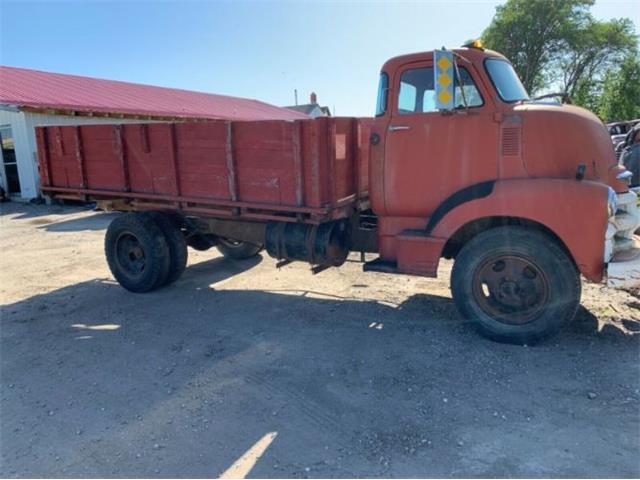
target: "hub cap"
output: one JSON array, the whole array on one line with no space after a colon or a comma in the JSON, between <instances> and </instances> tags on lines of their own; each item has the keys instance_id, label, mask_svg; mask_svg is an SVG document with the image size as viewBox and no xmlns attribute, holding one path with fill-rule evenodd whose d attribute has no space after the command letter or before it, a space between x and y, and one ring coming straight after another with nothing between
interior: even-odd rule
<instances>
[{"instance_id":1,"label":"hub cap","mask_svg":"<svg viewBox=\"0 0 640 480\"><path fill-rule=\"evenodd\" d=\"M545 306L549 297L549 282L542 270L529 258L518 256L497 256L487 260L476 269L473 276L472 292L477 303L485 313L503 323L513 325L521 325L533 321Z\"/></svg>"},{"instance_id":2,"label":"hub cap","mask_svg":"<svg viewBox=\"0 0 640 480\"><path fill-rule=\"evenodd\" d=\"M139 276L144 271L146 260L144 251L139 241L136 236L130 233L123 233L118 238L116 242L116 259L121 269L130 275L135 276Z\"/></svg>"}]
</instances>

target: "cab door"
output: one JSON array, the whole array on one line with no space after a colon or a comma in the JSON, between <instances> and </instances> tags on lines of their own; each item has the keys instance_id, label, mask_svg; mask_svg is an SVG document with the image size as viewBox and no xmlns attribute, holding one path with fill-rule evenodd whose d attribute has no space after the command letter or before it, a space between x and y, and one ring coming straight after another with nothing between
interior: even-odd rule
<instances>
[{"instance_id":1,"label":"cab door","mask_svg":"<svg viewBox=\"0 0 640 480\"><path fill-rule=\"evenodd\" d=\"M406 64L394 73L390 90L389 106L391 110L385 133L384 152L384 199L386 214L390 216L413 217L428 217L450 195L463 188L480 182L497 179L498 174L498 124L494 119L494 107L489 95L472 65L459 65L460 83L456 78L455 98L456 110L449 112L441 112L435 109L433 65L431 61Z\"/></svg>"}]
</instances>

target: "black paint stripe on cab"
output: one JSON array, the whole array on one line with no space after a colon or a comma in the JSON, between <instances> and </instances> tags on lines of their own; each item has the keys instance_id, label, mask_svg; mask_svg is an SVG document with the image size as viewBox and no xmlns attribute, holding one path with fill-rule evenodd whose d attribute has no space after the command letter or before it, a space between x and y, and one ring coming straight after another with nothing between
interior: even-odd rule
<instances>
[{"instance_id":1,"label":"black paint stripe on cab","mask_svg":"<svg viewBox=\"0 0 640 480\"><path fill-rule=\"evenodd\" d=\"M428 236L431 233L440 220L450 211L458 206L467 202L489 196L493 191L495 180L491 180L468 186L454 193L445 199L436 209L430 217L425 230Z\"/></svg>"}]
</instances>

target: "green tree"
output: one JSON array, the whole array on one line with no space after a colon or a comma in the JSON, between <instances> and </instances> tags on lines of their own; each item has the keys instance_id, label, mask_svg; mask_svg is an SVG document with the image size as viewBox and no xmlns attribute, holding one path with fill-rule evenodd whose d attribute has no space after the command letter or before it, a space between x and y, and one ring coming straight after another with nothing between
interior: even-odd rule
<instances>
[{"instance_id":1,"label":"green tree","mask_svg":"<svg viewBox=\"0 0 640 480\"><path fill-rule=\"evenodd\" d=\"M589 98L598 93L605 73L618 66L627 55L634 50L637 40L635 35L633 23L628 19L616 19L609 21L598 21L589 17L584 24L574 25L567 30L567 36L562 42L562 46L551 63L551 77L556 76L563 92L577 98Z\"/></svg>"},{"instance_id":2,"label":"green tree","mask_svg":"<svg viewBox=\"0 0 640 480\"><path fill-rule=\"evenodd\" d=\"M595 0L507 0L506 4L496 7L496 13L490 25L482 34L483 43L489 48L501 52L512 62L526 89L530 92L536 92L547 85L549 73L549 68L562 49L566 47L566 40L579 27L588 23L590 18L589 9Z\"/></svg>"},{"instance_id":3,"label":"green tree","mask_svg":"<svg viewBox=\"0 0 640 480\"><path fill-rule=\"evenodd\" d=\"M619 70L611 71L606 74L602 91L596 110L600 117L605 121L628 120L640 118L640 56L636 51L624 60Z\"/></svg>"}]
</instances>

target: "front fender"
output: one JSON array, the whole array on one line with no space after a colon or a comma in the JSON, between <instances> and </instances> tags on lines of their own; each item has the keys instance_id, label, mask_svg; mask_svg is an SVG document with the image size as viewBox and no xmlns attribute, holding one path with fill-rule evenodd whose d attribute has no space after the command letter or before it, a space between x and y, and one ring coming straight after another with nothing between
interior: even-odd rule
<instances>
[{"instance_id":1,"label":"front fender","mask_svg":"<svg viewBox=\"0 0 640 480\"><path fill-rule=\"evenodd\" d=\"M542 224L557 235L571 254L581 273L588 279L595 282L602 281L604 266L604 246L607 223L607 186L601 183L574 180L545 178L543 179L517 179L496 181L492 192L488 196L469 201L454 208L445 214L431 230L431 236L439 238L449 239L460 229L470 222L483 218L494 217L513 217L525 219Z\"/></svg>"}]
</instances>

